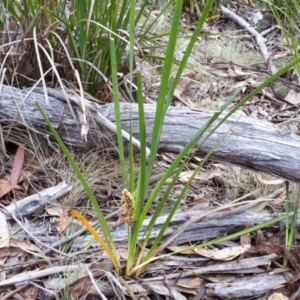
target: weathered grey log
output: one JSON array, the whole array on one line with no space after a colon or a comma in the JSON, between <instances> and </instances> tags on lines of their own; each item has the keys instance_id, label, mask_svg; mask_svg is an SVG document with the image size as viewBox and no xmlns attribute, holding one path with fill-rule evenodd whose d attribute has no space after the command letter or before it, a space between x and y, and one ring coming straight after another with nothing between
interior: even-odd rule
<instances>
[{"instance_id":1,"label":"weathered grey log","mask_svg":"<svg viewBox=\"0 0 300 300\"><path fill-rule=\"evenodd\" d=\"M224 283L220 282L216 283L211 283L204 285L208 288L206 293L210 296L217 296L221 298L234 299L241 299L247 297L256 298L265 294L271 290L275 289L279 286L286 283L286 279L284 275L280 274L272 274L261 274L250 277L245 277L236 279L232 282L228 283Z\"/></svg>"},{"instance_id":2,"label":"weathered grey log","mask_svg":"<svg viewBox=\"0 0 300 300\"><path fill-rule=\"evenodd\" d=\"M176 233L178 229L183 228L191 220L195 221L171 241L170 245L180 245L184 244L210 240L216 238L241 230L250 225L256 225L270 220L277 216L271 214L265 211L258 213L248 212L247 210L255 205L247 204L236 208L218 212L213 212L207 215L205 211L189 211L176 213L173 217L168 227L164 233L165 239ZM32 223L30 225L30 232L34 234L41 242L51 245L57 240L56 235L44 234L46 229L42 227L48 224ZM127 244L127 225L124 223L120 225L112 224L111 233L116 244L120 245ZM162 227L166 223L167 216L160 216L156 221L153 229L151 232L149 244L157 237ZM84 234L74 239L73 244L74 249L80 249L94 238L90 235ZM145 231L151 219L151 218L145 220L139 234L139 238L142 242L145 236ZM20 231L17 237L21 239L26 237L26 233ZM298 216L297 225L300 226L300 216ZM93 246L97 247L99 242L95 241Z\"/></svg>"},{"instance_id":3,"label":"weathered grey log","mask_svg":"<svg viewBox=\"0 0 300 300\"><path fill-rule=\"evenodd\" d=\"M226 137L214 152L211 158L217 161L227 162L262 172L268 173L299 183L300 179L300 138L294 135L279 129L267 122L235 114L231 117L207 140L201 146L195 154L202 156L206 154L228 133ZM3 86L0 95L0 124L23 124L24 119L27 127L38 129L42 134L50 134L41 115L35 106L35 101L39 102L45 110L52 123L66 143L74 146L87 148L94 146L106 148L115 147L116 135L101 124L94 122L94 118L90 118L90 129L87 142L80 137L80 123L73 118L66 101L49 96L50 105L46 107L43 94L34 92L30 93L26 90L19 90L11 87ZM160 144L158 150L178 153L212 115L212 111L207 111L182 107L170 107L166 116ZM136 104L121 103L121 110L124 130L129 131L131 123L134 137L139 138L138 115L138 108ZM99 113L110 121L115 122L114 108L112 103L101 106L86 100L89 105L89 110L92 116ZM148 145L150 145L156 107L155 105L145 104L147 136ZM79 108L74 104L74 111L80 112Z\"/></svg>"},{"instance_id":4,"label":"weathered grey log","mask_svg":"<svg viewBox=\"0 0 300 300\"><path fill-rule=\"evenodd\" d=\"M180 212L175 214L171 222L165 232L164 237L172 236L179 229L185 225L190 220L199 217L199 220L190 225L171 242L171 245L180 245L188 243L211 240L217 238L242 230L248 225L252 226L269 221L279 215L272 215L268 212L264 211L258 213L248 212L247 210L251 206L243 205L241 207L217 213L215 212L200 219L201 215L205 215L205 211L194 211ZM119 244L127 244L127 227L125 223L111 230L114 241ZM158 235L162 227L166 223L167 216L161 216L156 220L155 225L150 235L150 244ZM75 241L74 242L74 247L80 249L85 244L93 238L90 234ZM148 219L143 222L143 225L139 234L139 239L143 240L147 226L151 219ZM298 216L297 225L300 226L300 216ZM240 211L244 208L244 212ZM97 242L93 244L96 246Z\"/></svg>"}]
</instances>

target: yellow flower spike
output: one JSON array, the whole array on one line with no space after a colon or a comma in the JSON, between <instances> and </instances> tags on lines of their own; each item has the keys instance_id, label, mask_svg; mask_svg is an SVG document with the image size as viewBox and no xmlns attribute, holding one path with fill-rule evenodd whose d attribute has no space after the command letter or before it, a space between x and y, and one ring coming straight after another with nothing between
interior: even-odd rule
<instances>
[{"instance_id":1,"label":"yellow flower spike","mask_svg":"<svg viewBox=\"0 0 300 300\"><path fill-rule=\"evenodd\" d=\"M127 224L131 227L133 226L135 221L134 217L135 207L135 201L133 195L126 189L124 189L122 193L122 201L124 202L123 206L124 212L126 216L125 220Z\"/></svg>"},{"instance_id":2,"label":"yellow flower spike","mask_svg":"<svg viewBox=\"0 0 300 300\"><path fill-rule=\"evenodd\" d=\"M87 220L80 212L76 210L72 210L71 213L71 215L77 218L87 229L101 245L108 255L114 266L117 272L119 272L119 265L116 259L112 253L110 248L109 247L103 239L97 232L93 227Z\"/></svg>"}]
</instances>

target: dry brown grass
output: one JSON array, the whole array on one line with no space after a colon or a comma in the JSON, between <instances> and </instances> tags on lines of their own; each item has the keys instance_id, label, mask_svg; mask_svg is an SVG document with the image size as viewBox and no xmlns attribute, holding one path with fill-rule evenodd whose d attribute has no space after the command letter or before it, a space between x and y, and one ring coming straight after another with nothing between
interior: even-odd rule
<instances>
[{"instance_id":1,"label":"dry brown grass","mask_svg":"<svg viewBox=\"0 0 300 300\"><path fill-rule=\"evenodd\" d=\"M65 53L65 48L58 41L55 48L50 41L58 37L53 35L52 30L57 29L61 25L57 23L45 28L46 21L44 24L42 15L40 21L41 25L37 27L36 33L35 37L20 25L14 30L3 31L2 43L0 49L0 56L1 70L3 70L3 83L9 85L21 88L32 86L44 76L45 81L49 87L56 87L57 80L53 70L53 64L47 57L41 48L43 48L49 53L59 75L67 82L75 82L73 68L70 62L71 53ZM62 30L62 34L60 37L62 41L66 39L66 33ZM38 55L37 57L36 45L38 45Z\"/></svg>"}]
</instances>

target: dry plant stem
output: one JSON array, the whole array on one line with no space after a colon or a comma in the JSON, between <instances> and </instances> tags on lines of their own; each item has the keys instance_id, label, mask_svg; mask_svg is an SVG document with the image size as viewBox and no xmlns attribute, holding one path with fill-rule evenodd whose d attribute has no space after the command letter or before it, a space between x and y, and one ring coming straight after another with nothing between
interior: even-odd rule
<instances>
[{"instance_id":1,"label":"dry plant stem","mask_svg":"<svg viewBox=\"0 0 300 300\"><path fill-rule=\"evenodd\" d=\"M105 127L110 130L116 134L117 134L117 126L103 115L94 107L93 102L89 101L84 101L86 107L96 120ZM48 92L49 95L61 100L66 101L66 99L63 93L59 90L58 90L50 88L49 87ZM82 104L82 98L76 95L77 94L71 94L73 95L68 94L68 98L75 103L81 107L83 107ZM130 140L130 135L129 133L122 129L122 135L125 140L129 142ZM140 142L134 137L132 137L132 144L138 149L140 149ZM33 90L37 92L41 93L43 89L38 87ZM147 149L147 155L151 154L150 153L150 149L148 147Z\"/></svg>"},{"instance_id":2,"label":"dry plant stem","mask_svg":"<svg viewBox=\"0 0 300 300\"><path fill-rule=\"evenodd\" d=\"M2 297L1 300L3 300L10 299L13 295L17 293L29 285L25 284L23 285L18 287L14 290Z\"/></svg>"},{"instance_id":3,"label":"dry plant stem","mask_svg":"<svg viewBox=\"0 0 300 300\"><path fill-rule=\"evenodd\" d=\"M87 139L88 127L89 129L88 125L86 113L86 108L85 104L84 93L82 85L79 74L77 69L74 70L75 76L75 77L79 86L82 112L80 120L81 126L82 124L81 134L84 138L85 140Z\"/></svg>"},{"instance_id":4,"label":"dry plant stem","mask_svg":"<svg viewBox=\"0 0 300 300\"><path fill-rule=\"evenodd\" d=\"M61 79L58 74L54 63L51 59L47 53L46 54L50 62L51 62L53 68L48 69L45 73L41 72L42 76L39 80L36 81L34 85L29 91L27 95L22 99L22 103L19 105L20 109L23 109L25 101L27 100L28 94L29 96L31 90L41 82L39 81L44 81L45 76L51 71L53 70L56 74L59 82L62 89L62 93L64 94L70 110L74 120L76 120L74 112L69 100L63 84ZM32 40L36 43L36 39L31 38L27 39L22 38L22 40L18 40L8 44L1 46L5 46L11 44L15 44L16 45L25 41L32 41ZM7 53L4 60L3 59L2 64L0 70L1 75L2 73L2 67L6 65L5 62L6 60L9 56L10 51L12 51L13 47L10 47L10 49ZM46 89L44 93L46 104L48 101L48 95ZM0 92L2 88L2 82L0 86ZM3 74L3 77L6 69L5 67ZM43 52L44 51L46 49L42 48ZM37 55L40 52L36 51ZM44 88L45 90L45 84L44 86L43 84Z\"/></svg>"},{"instance_id":5,"label":"dry plant stem","mask_svg":"<svg viewBox=\"0 0 300 300\"><path fill-rule=\"evenodd\" d=\"M126 294L126 290L124 288L121 284L113 274L109 272L105 272L106 276L110 282L115 284L122 292L124 294Z\"/></svg>"},{"instance_id":6,"label":"dry plant stem","mask_svg":"<svg viewBox=\"0 0 300 300\"><path fill-rule=\"evenodd\" d=\"M0 287L16 284L17 283L26 282L51 275L63 272L70 272L78 270L80 268L82 268L86 265L82 264L76 264L78 265L74 265L60 266L52 267L42 270L31 271L25 272L15 275L12 277L8 279L4 280L0 282Z\"/></svg>"},{"instance_id":7,"label":"dry plant stem","mask_svg":"<svg viewBox=\"0 0 300 300\"><path fill-rule=\"evenodd\" d=\"M93 248L95 249L83 250L76 252L71 253L72 257L70 258L63 259L60 257L47 257L47 261L48 261L54 264L59 262L61 264L65 262L68 263L75 259L76 258L77 262L81 261L81 260L86 258L85 254L86 256L90 253L99 252L99 249ZM36 258L26 262L23 262L15 264L4 264L0 266L0 272L9 271L15 270L20 268L22 269L29 268L38 264L40 264L45 263L45 259ZM52 250L46 249L49 250L48 252L52 252L51 251Z\"/></svg>"},{"instance_id":8,"label":"dry plant stem","mask_svg":"<svg viewBox=\"0 0 300 300\"><path fill-rule=\"evenodd\" d=\"M160 245L157 248L154 255L161 252L164 249L177 237L183 232L185 231L185 229L194 223L204 218L208 219L217 218L223 218L246 211L261 202L270 200L271 199L267 199L263 198L264 199L255 200L250 202L246 200L247 205L241 205L244 203L231 203L217 208L212 211L206 213L199 216L194 217L189 220L184 224ZM240 205L241 206L234 209L223 211L222 210L231 208L238 205Z\"/></svg>"},{"instance_id":9,"label":"dry plant stem","mask_svg":"<svg viewBox=\"0 0 300 300\"><path fill-rule=\"evenodd\" d=\"M129 294L133 300L137 300L137 299L133 290L129 283L123 278L121 277L119 277L120 282L125 286Z\"/></svg>"},{"instance_id":10,"label":"dry plant stem","mask_svg":"<svg viewBox=\"0 0 300 300\"><path fill-rule=\"evenodd\" d=\"M248 23L240 17L228 9L223 6L221 6L221 10L222 14L223 14L230 18L240 25L241 27L245 29L255 37L258 46L262 55L267 63L271 56L264 42L264 39L260 33L256 31L253 27L251 27L249 23ZM272 74L276 74L277 70L273 62L271 61L269 66L268 68Z\"/></svg>"},{"instance_id":11,"label":"dry plant stem","mask_svg":"<svg viewBox=\"0 0 300 300\"><path fill-rule=\"evenodd\" d=\"M86 270L88 275L90 278L91 282L92 282L94 287L101 299L106 300L107 300L107 299L103 293L102 293L97 284L94 278L92 273L90 271L88 266L86 266Z\"/></svg>"},{"instance_id":12,"label":"dry plant stem","mask_svg":"<svg viewBox=\"0 0 300 300\"><path fill-rule=\"evenodd\" d=\"M233 265L237 267L235 268L239 270L242 269L251 269L257 266L269 265L272 259L275 259L277 256L277 254L273 253L272 254L266 255L259 257L248 258L239 260L239 261L235 260L228 262L222 263L225 265ZM164 276L163 275L152 278L146 279L148 281L161 280L165 280L165 276L168 280L180 277L178 278L183 278L191 276L193 276L196 274L204 274L220 272L220 268L218 271L218 266L210 265L208 266L201 267L199 268L195 268L189 271L181 272L180 274L176 273L172 274L168 274ZM221 263L221 268L226 272L224 266L223 268Z\"/></svg>"},{"instance_id":13,"label":"dry plant stem","mask_svg":"<svg viewBox=\"0 0 300 300\"><path fill-rule=\"evenodd\" d=\"M12 271L21 268L29 268L35 266L40 263L45 263L45 260L43 259L32 259L31 261L25 262L10 264L5 264L1 265L0 270L0 272L5 271ZM54 262L58 262L62 263L62 259L60 258L53 258L49 257L48 256L47 261Z\"/></svg>"},{"instance_id":14,"label":"dry plant stem","mask_svg":"<svg viewBox=\"0 0 300 300\"><path fill-rule=\"evenodd\" d=\"M71 257L71 255L69 255L58 250L49 245L45 244L38 239L28 230L23 226L22 222L18 220L18 219L14 214L7 211L5 206L1 204L0 205L4 213L10 215L11 218L27 233L36 243L41 245L47 249L47 248L50 249L55 252L59 254L67 257Z\"/></svg>"},{"instance_id":15,"label":"dry plant stem","mask_svg":"<svg viewBox=\"0 0 300 300\"><path fill-rule=\"evenodd\" d=\"M211 66L219 66L226 67L230 68L232 65L241 67L244 70L252 71L258 73L264 74L268 74L269 76L269 72L263 69L256 68L251 66L258 64L256 63L252 64L249 66L247 66L233 62L228 63L227 61L220 61L216 63L210 63ZM294 89L298 90L300 87L300 85L294 83L290 81L280 77L276 80L281 82L292 89ZM286 103L292 106L294 106L294 104L284 101ZM280 101L282 100L277 99Z\"/></svg>"},{"instance_id":16,"label":"dry plant stem","mask_svg":"<svg viewBox=\"0 0 300 300\"><path fill-rule=\"evenodd\" d=\"M200 19L201 16L201 12L198 4L195 0L194 4L196 13L198 19Z\"/></svg>"},{"instance_id":17,"label":"dry plant stem","mask_svg":"<svg viewBox=\"0 0 300 300\"><path fill-rule=\"evenodd\" d=\"M45 292L50 295L55 295L55 292L49 290L45 288L40 285L37 284L31 280L32 281L29 281L30 284L38 288L39 289L43 290Z\"/></svg>"},{"instance_id":18,"label":"dry plant stem","mask_svg":"<svg viewBox=\"0 0 300 300\"><path fill-rule=\"evenodd\" d=\"M233 203L240 202L240 201L245 199L259 192L261 189L257 189L253 191L238 198L231 202L231 204Z\"/></svg>"},{"instance_id":19,"label":"dry plant stem","mask_svg":"<svg viewBox=\"0 0 300 300\"><path fill-rule=\"evenodd\" d=\"M300 293L300 286L295 293L288 299L290 300L294 300L299 299Z\"/></svg>"},{"instance_id":20,"label":"dry plant stem","mask_svg":"<svg viewBox=\"0 0 300 300\"><path fill-rule=\"evenodd\" d=\"M275 199L286 189L283 187L278 189L272 193L266 196L261 197L255 200L260 201L272 201L270 200ZM258 189L245 195L232 201L230 204L233 204L238 202L250 196L251 195L256 193L260 191L260 189Z\"/></svg>"},{"instance_id":21,"label":"dry plant stem","mask_svg":"<svg viewBox=\"0 0 300 300\"><path fill-rule=\"evenodd\" d=\"M261 32L260 35L264 37L264 36L268 35L268 34L276 29L280 29L281 28L277 25L275 25Z\"/></svg>"}]
</instances>

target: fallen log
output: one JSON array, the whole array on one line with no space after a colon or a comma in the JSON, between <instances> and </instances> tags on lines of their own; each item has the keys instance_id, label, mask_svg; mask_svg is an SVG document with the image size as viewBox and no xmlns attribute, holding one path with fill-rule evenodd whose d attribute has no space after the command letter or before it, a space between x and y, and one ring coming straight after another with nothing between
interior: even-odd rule
<instances>
[{"instance_id":1,"label":"fallen log","mask_svg":"<svg viewBox=\"0 0 300 300\"><path fill-rule=\"evenodd\" d=\"M206 140L196 152L196 155L205 156L227 133L226 137L214 152L210 159L218 161L227 162L254 170L278 176L288 180L300 183L300 137L279 129L265 121L243 116L237 113L231 117ZM105 149L115 147L116 133L108 129L104 124L95 121L98 114L107 119L112 125L115 121L114 104L99 105L86 99L86 103L91 117L89 121L90 127L86 142L80 135L80 122L74 119L66 100L60 91L48 89L50 105L45 105L45 99L41 88L35 91L21 90L12 87L2 86L0 97L0 125L25 126L45 136L51 134L36 106L35 101L39 102L45 111L53 125L58 131L63 140L70 145L83 148L87 148L97 146ZM178 153L205 123L214 112L183 107L170 107L166 116L159 147L159 151ZM138 108L136 104L122 103L121 108L123 130L129 132L131 124L133 135L139 139L138 114ZM145 104L147 136L147 143L150 145L156 107L155 105ZM68 96L76 116L81 116L80 99L72 94Z\"/></svg>"},{"instance_id":2,"label":"fallen log","mask_svg":"<svg viewBox=\"0 0 300 300\"><path fill-rule=\"evenodd\" d=\"M246 226L254 226L272 220L273 218L282 216L282 214L273 215L266 211L256 213L248 211L263 203L271 202L275 199L285 190L281 188L268 195L244 204L239 203L224 205L212 211L193 210L189 211L177 211L166 230L163 234L165 247L172 245L180 245L190 243L198 243L217 238L245 229ZM8 220L13 220L17 217L27 217L35 208L40 209L45 206L45 201L48 202L54 199L56 195L48 196L50 190L54 190L61 195L71 188L66 183L62 183L54 187L48 188L46 190L31 196L19 201L14 205L7 206L4 212ZM76 236L68 237L58 240L56 235L45 234L48 223L42 225L38 222L31 222L26 228L40 241L53 247L57 247L73 239L73 249L81 249L94 238L89 234L86 234L87 228L77 231ZM114 242L120 246L127 244L128 233L127 232L128 228L125 222L121 223L108 221ZM149 237L149 245L153 244L152 243L159 234L169 215L161 215L157 219ZM148 226L152 218L145 219L139 233L139 241L142 242L146 235ZM18 238L27 239L27 232L19 232ZM118 217L123 211L122 208L115 211ZM297 227L300 227L300 214L297 220ZM92 246L96 247L100 244L95 240ZM19 225L12 222L10 227L16 226L19 229ZM98 221L95 221L91 226L98 226ZM36 204L37 196L40 200L41 204ZM29 208L23 208L26 204ZM63 189L58 192L59 187ZM108 214L107 219L111 218ZM47 253L48 249L43 251Z\"/></svg>"}]
</instances>

